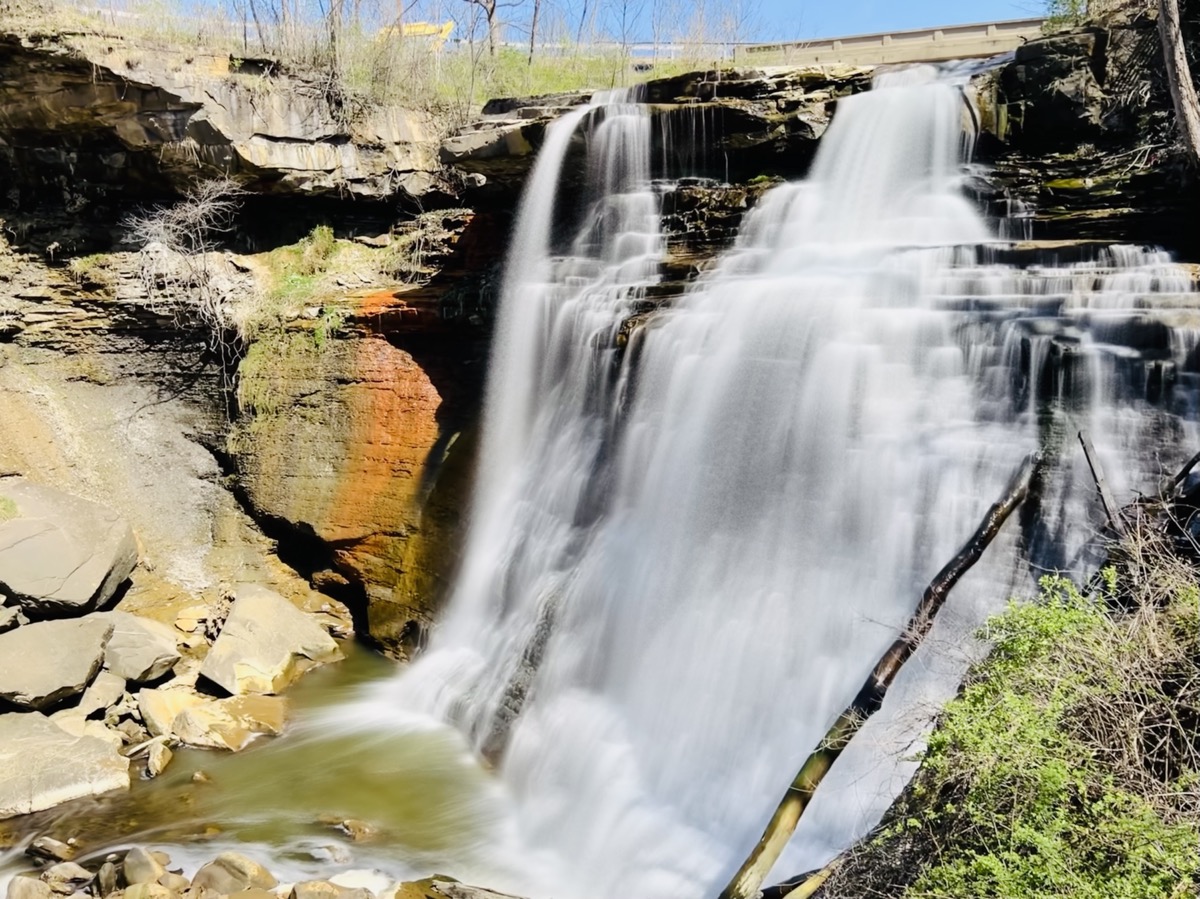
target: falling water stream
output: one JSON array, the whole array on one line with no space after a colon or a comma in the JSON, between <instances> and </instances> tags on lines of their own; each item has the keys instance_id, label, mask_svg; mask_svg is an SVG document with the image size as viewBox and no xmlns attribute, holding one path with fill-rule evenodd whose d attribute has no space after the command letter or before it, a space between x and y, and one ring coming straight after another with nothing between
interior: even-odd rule
<instances>
[{"instance_id":1,"label":"falling water stream","mask_svg":"<svg viewBox=\"0 0 1200 899\"><path fill-rule=\"evenodd\" d=\"M1142 484L1160 462L1146 448L1183 435L1179 419L1150 411L1129 350L1103 344L1103 317L1154 291L1186 293L1191 284L1164 259L1132 248L1111 251L1104 263L1045 273L993 262L995 237L962 190L964 96L956 80L921 66L878 77L874 90L842 101L806 182L775 188L748 217L734 247L687 294L657 315L623 356L614 337L655 273L663 248L649 168L649 117L620 101L575 113L552 128L524 201L510 263L489 390L480 476L465 564L447 614L423 659L365 701L379 708L421 709L456 725L499 769L514 805L516 840L545 863L530 891L569 897L698 897L713 894L753 844L777 798L912 610L924 586L969 534L1026 452L1063 441L1064 425L1090 429L1115 477ZM869 732L841 767L838 797L815 808L784 863L813 864L864 830L904 780L899 754L920 732ZM1092 537L1088 486L1066 452L1045 486L1040 526L1021 540L1061 567L1079 569ZM959 590L957 631L939 635L943 645L969 644L968 633L1022 578L1012 533L987 567ZM590 116L590 196L580 232L564 247L555 240L557 187L569 138ZM945 696L971 655L961 650L948 662L919 657L902 690L910 726L915 706Z\"/></svg>"},{"instance_id":2,"label":"falling water stream","mask_svg":"<svg viewBox=\"0 0 1200 899\"><path fill-rule=\"evenodd\" d=\"M473 822L462 844L401 835L382 855L403 855L410 873L441 869L537 897L565 899L702 899L715 894L754 843L782 791L912 611L925 585L971 532L1026 453L1041 448L1051 457L1036 520L1012 521L979 567L960 584L928 644L912 661L888 702L835 768L776 873L785 876L819 863L871 826L912 771L911 748L978 649L969 634L1012 593L1030 591L1039 566L1084 572L1096 539L1091 481L1072 446L1076 429L1089 431L1119 495L1152 482L1196 444L1197 297L1190 278L1160 253L1117 246L1074 266L1020 266L963 192L963 77L919 67L879 76L873 90L841 101L806 181L773 188L747 216L735 244L683 294L631 332L621 328L656 282L667 244L659 220L664 184L651 179L652 118L623 96L603 96L552 124L525 193L507 269L486 403L481 461L464 561L445 616L416 664L306 718L290 745L259 753L274 768L315 751L355 760L348 775L381 803L432 782L416 768L387 777L388 753L437 756L470 769L468 797L448 787L432 799L446 819ZM586 145L585 188L569 180L569 153ZM472 756L496 764L496 778L481 776ZM1143 306L1173 307L1151 322Z\"/></svg>"}]
</instances>

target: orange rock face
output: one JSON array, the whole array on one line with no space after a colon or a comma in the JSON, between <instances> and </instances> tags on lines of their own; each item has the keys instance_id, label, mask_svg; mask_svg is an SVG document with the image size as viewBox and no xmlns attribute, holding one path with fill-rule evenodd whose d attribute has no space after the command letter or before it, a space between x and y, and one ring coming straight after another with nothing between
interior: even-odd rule
<instances>
[{"instance_id":1,"label":"orange rock face","mask_svg":"<svg viewBox=\"0 0 1200 899\"><path fill-rule=\"evenodd\" d=\"M439 359L453 338L447 335L413 338L434 345L422 363L381 336L369 333L316 345L309 334L292 334L282 347L260 348L243 363L242 405L246 414L231 441L243 485L256 511L314 537L327 547L336 571L366 592L370 635L400 656L408 653L430 621L452 563L453 535L467 493L447 486L446 479L464 482L469 465L447 463L447 446L466 446L456 439L458 416L447 415L445 400L431 374L454 366ZM391 292L364 297L356 320L421 318L424 331L431 321L422 309L412 311ZM323 568L320 560L312 559L313 570Z\"/></svg>"}]
</instances>

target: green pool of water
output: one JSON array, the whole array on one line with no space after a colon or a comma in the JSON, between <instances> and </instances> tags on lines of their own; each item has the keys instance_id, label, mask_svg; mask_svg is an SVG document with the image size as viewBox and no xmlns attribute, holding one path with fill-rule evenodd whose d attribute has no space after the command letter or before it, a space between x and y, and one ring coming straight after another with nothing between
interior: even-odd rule
<instances>
[{"instance_id":1,"label":"green pool of water","mask_svg":"<svg viewBox=\"0 0 1200 899\"><path fill-rule=\"evenodd\" d=\"M400 878L461 870L491 870L503 827L506 801L497 780L480 765L454 730L421 720L349 730L322 717L322 709L352 701L368 682L394 676L395 665L361 648L347 645L347 661L312 672L288 693L291 723L283 737L262 740L237 754L181 749L159 779L136 781L129 792L74 802L50 811L7 822L11 844L44 833L61 840L76 839L85 857L136 843L162 848L187 870L229 847L253 851L283 879L326 876L349 867L375 867Z\"/></svg>"}]
</instances>

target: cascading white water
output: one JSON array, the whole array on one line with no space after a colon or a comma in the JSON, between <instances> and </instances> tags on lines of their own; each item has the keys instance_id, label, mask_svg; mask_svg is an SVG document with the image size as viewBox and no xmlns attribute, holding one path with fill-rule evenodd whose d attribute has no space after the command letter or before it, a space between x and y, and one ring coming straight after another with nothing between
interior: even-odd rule
<instances>
[{"instance_id":1,"label":"cascading white water","mask_svg":"<svg viewBox=\"0 0 1200 899\"><path fill-rule=\"evenodd\" d=\"M781 792L913 608L924 585L971 531L1023 455L1044 442L1034 402L1049 361L1051 331L1029 324L1028 309L1048 303L1064 310L1127 304L1120 296L1181 289L1145 255L1109 260L1108 271L1078 269L1050 278L980 259L979 247L994 238L959 189L962 97L956 86L920 68L882 78L873 91L841 101L807 182L777 188L750 214L734 249L644 334L635 366L621 368L614 336L642 289L652 282L664 248L649 170L650 120L636 106L613 99L574 112L551 127L527 191L508 268L488 394L480 472L465 560L447 615L424 658L372 700L381 714L396 704L431 712L460 726L485 753L496 755L513 798L520 841L535 858L526 888L533 893L586 899L703 897L714 893L754 842ZM786 863L814 862L868 825L896 786L863 751L848 753L831 788L842 792L816 806ZM1140 407L1115 387L1118 357L1084 335L1078 342L1093 386L1074 413L1112 462L1128 463L1143 427ZM556 240L561 173L573 137L586 120L591 189L579 234L566 246ZM1076 554L1086 538L1066 532L1087 498L1068 467L1049 492L1045 526L1064 557ZM1002 560L974 590L1001 600L1011 573ZM944 696L962 666L930 667ZM1131 462L1111 469L1145 474Z\"/></svg>"}]
</instances>

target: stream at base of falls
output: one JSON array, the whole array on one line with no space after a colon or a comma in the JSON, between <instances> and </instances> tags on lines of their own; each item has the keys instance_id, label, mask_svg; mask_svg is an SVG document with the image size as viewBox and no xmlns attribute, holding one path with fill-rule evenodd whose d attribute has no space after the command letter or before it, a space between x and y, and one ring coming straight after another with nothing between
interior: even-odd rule
<instances>
[{"instance_id":1,"label":"stream at base of falls","mask_svg":"<svg viewBox=\"0 0 1200 899\"><path fill-rule=\"evenodd\" d=\"M956 589L928 641L908 665L885 705L833 769L775 873L780 878L818 865L872 827L912 772L924 727L982 649L971 634L1012 595L1030 595L1042 571L1086 573L1097 557L1098 532L1092 481L1075 442L1079 429L1089 433L1119 498L1154 484L1195 450L1200 299L1189 275L1153 249L1112 246L1071 265L1008 263L1014 244L1000 239L963 192L963 73L917 66L879 76L873 90L842 100L806 181L774 187L746 217L736 242L679 297L646 314L667 246L659 216L668 183L651 177L652 114L624 95L601 96L551 125L527 187L508 264L488 385L480 466L462 569L427 651L405 672L373 675L312 705L286 738L230 759L188 754L162 785L140 785L126 806L155 821L184 816L199 827L198 859L235 840L260 842L292 876L327 874L331 866L378 867L397 877L442 873L540 899L705 899L715 895L754 844L783 790L894 638L930 580L970 534L1026 454L1040 449L1048 460L1034 499ZM322 813L367 821L375 841L341 842L313 822ZM185 845L182 833L140 829L136 819L114 839ZM586 146L586 190L568 188L564 169L578 144ZM211 784L189 785L197 765L210 772Z\"/></svg>"}]
</instances>

